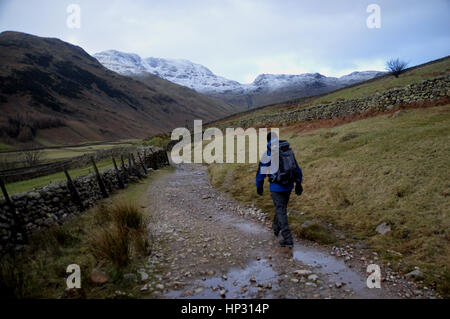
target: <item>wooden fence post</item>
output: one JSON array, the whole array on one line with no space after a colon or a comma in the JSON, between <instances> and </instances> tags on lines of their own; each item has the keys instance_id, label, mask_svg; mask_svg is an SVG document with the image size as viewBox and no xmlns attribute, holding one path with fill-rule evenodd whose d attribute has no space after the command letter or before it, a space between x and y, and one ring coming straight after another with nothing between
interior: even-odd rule
<instances>
[{"instance_id":1,"label":"wooden fence post","mask_svg":"<svg viewBox=\"0 0 450 319\"><path fill-rule=\"evenodd\" d=\"M118 168L114 157L112 157L112 161L114 165L115 170L118 182L119 187L122 189L125 189L124 184L120 175L119 169Z\"/></svg>"},{"instance_id":2,"label":"wooden fence post","mask_svg":"<svg viewBox=\"0 0 450 319\"><path fill-rule=\"evenodd\" d=\"M146 167L148 171L147 158L147 151L144 147L144 151L143 160L146 166Z\"/></svg>"},{"instance_id":3,"label":"wooden fence post","mask_svg":"<svg viewBox=\"0 0 450 319\"><path fill-rule=\"evenodd\" d=\"M155 154L152 148L150 148L149 161L150 167L154 170L158 169L157 168L155 165L154 160L154 154Z\"/></svg>"},{"instance_id":4,"label":"wooden fence post","mask_svg":"<svg viewBox=\"0 0 450 319\"><path fill-rule=\"evenodd\" d=\"M133 161L133 166L135 167L136 173L138 177L139 178L143 177L142 176L140 172L139 173L139 168L137 164L133 153L129 154L131 155L132 163Z\"/></svg>"},{"instance_id":5,"label":"wooden fence post","mask_svg":"<svg viewBox=\"0 0 450 319\"><path fill-rule=\"evenodd\" d=\"M155 157L156 153L152 152L151 157L150 155L151 165L153 170L157 170L158 169L156 157L156 155Z\"/></svg>"},{"instance_id":6,"label":"wooden fence post","mask_svg":"<svg viewBox=\"0 0 450 319\"><path fill-rule=\"evenodd\" d=\"M5 200L10 210L13 215L14 226L13 229L14 236L13 241L15 243L17 239L17 234L22 233L22 238L24 242L28 242L28 236L25 227L23 218L19 215L17 210L14 204L10 198L7 191L4 181L2 177L0 177L0 187L5 198Z\"/></svg>"},{"instance_id":7,"label":"wooden fence post","mask_svg":"<svg viewBox=\"0 0 450 319\"><path fill-rule=\"evenodd\" d=\"M138 151L137 155L144 171L146 175L148 173L147 169L143 160L142 161L142 157L141 157L139 152Z\"/></svg>"},{"instance_id":8,"label":"wooden fence post","mask_svg":"<svg viewBox=\"0 0 450 319\"><path fill-rule=\"evenodd\" d=\"M122 154L121 157L121 165L122 171L125 177L126 181L123 182L129 181L128 180L128 171L126 169L124 160L124 156Z\"/></svg>"},{"instance_id":9,"label":"wooden fence post","mask_svg":"<svg viewBox=\"0 0 450 319\"><path fill-rule=\"evenodd\" d=\"M64 172L66 176L67 182L68 187L71 194L73 198L75 203L79 205L81 209L84 209L84 205L78 192L71 178L67 169L64 169Z\"/></svg>"},{"instance_id":10,"label":"wooden fence post","mask_svg":"<svg viewBox=\"0 0 450 319\"><path fill-rule=\"evenodd\" d=\"M170 160L169 159L168 152L164 151L166 164L169 165L170 165Z\"/></svg>"},{"instance_id":11,"label":"wooden fence post","mask_svg":"<svg viewBox=\"0 0 450 319\"><path fill-rule=\"evenodd\" d=\"M122 154L121 156L121 162L122 170L124 170L125 172L125 167L124 158Z\"/></svg>"},{"instance_id":12,"label":"wooden fence post","mask_svg":"<svg viewBox=\"0 0 450 319\"><path fill-rule=\"evenodd\" d=\"M8 206L13 207L15 207L14 206L7 192L4 181L2 177L0 177L0 186L3 193L3 195Z\"/></svg>"},{"instance_id":13,"label":"wooden fence post","mask_svg":"<svg viewBox=\"0 0 450 319\"><path fill-rule=\"evenodd\" d=\"M131 153L129 153L128 156L128 167L129 175L132 175L133 174L132 169Z\"/></svg>"},{"instance_id":14,"label":"wooden fence post","mask_svg":"<svg viewBox=\"0 0 450 319\"><path fill-rule=\"evenodd\" d=\"M91 159L95 172L100 189L102 194L104 198L108 198L109 196L104 183L99 172L94 159L92 156Z\"/></svg>"}]
</instances>

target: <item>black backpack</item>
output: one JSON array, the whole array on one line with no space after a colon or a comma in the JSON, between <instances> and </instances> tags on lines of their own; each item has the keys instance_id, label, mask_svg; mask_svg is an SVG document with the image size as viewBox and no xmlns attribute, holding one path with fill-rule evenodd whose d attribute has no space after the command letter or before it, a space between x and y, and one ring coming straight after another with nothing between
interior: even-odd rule
<instances>
[{"instance_id":1,"label":"black backpack","mask_svg":"<svg viewBox=\"0 0 450 319\"><path fill-rule=\"evenodd\" d=\"M293 184L297 180L299 176L297 167L298 167L295 157L294 153L286 142L286 146L280 144L279 159L279 167L278 171L270 176L269 181L270 183L274 183L279 184L283 186L289 186Z\"/></svg>"}]
</instances>

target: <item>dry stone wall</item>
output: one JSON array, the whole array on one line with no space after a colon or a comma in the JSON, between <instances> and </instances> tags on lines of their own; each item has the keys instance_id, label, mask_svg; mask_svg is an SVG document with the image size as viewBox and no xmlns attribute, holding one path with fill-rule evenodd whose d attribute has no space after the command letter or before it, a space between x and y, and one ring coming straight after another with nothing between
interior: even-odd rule
<instances>
[{"instance_id":1,"label":"dry stone wall","mask_svg":"<svg viewBox=\"0 0 450 319\"><path fill-rule=\"evenodd\" d=\"M278 125L282 126L295 123L316 120L337 118L366 112L370 110L381 111L389 110L401 105L407 105L412 103L438 100L450 96L450 75L446 75L417 83L415 83L399 88L393 88L384 92L361 98L353 99L349 99L319 105L303 109L270 115L263 115L234 122L234 126L245 128L256 126L264 126L268 127Z\"/></svg>"}]
</instances>

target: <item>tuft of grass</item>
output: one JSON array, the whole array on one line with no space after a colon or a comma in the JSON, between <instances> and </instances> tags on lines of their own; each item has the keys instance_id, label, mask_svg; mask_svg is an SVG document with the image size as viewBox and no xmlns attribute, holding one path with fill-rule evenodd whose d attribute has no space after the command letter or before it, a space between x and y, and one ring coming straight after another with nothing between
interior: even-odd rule
<instances>
[{"instance_id":1,"label":"tuft of grass","mask_svg":"<svg viewBox=\"0 0 450 319\"><path fill-rule=\"evenodd\" d=\"M128 229L124 226L113 224L114 225L109 225L100 229L93 235L92 244L91 243L93 255L99 260L106 260L110 262L119 269L127 266L130 260L130 239L128 235Z\"/></svg>"},{"instance_id":2,"label":"tuft of grass","mask_svg":"<svg viewBox=\"0 0 450 319\"><path fill-rule=\"evenodd\" d=\"M300 238L302 238L313 241L323 244L331 244L337 241L334 236L327 227L315 223L305 227L296 227L292 229L298 234Z\"/></svg>"},{"instance_id":3,"label":"tuft of grass","mask_svg":"<svg viewBox=\"0 0 450 319\"><path fill-rule=\"evenodd\" d=\"M114 205L110 214L115 224L131 229L138 230L142 230L144 224L144 220L143 215L137 205L129 202L119 202Z\"/></svg>"},{"instance_id":4,"label":"tuft of grass","mask_svg":"<svg viewBox=\"0 0 450 319\"><path fill-rule=\"evenodd\" d=\"M105 216L110 217L109 222L105 223L98 231L94 233L91 244L93 253L96 258L110 262L119 269L127 266L132 258L132 254L148 253L149 244L147 239L143 213L140 210L136 205L129 202L124 202L120 201L109 208L99 207L97 214L104 220Z\"/></svg>"}]
</instances>

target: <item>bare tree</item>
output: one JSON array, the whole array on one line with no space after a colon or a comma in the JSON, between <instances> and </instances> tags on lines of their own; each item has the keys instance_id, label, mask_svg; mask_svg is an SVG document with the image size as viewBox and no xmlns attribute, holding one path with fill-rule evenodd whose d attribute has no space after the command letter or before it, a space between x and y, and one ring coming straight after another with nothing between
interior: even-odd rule
<instances>
[{"instance_id":1,"label":"bare tree","mask_svg":"<svg viewBox=\"0 0 450 319\"><path fill-rule=\"evenodd\" d=\"M24 150L21 152L23 160L24 161L26 166L29 167L35 166L35 165L39 164L43 154L42 150L30 149L32 150Z\"/></svg>"},{"instance_id":2,"label":"bare tree","mask_svg":"<svg viewBox=\"0 0 450 319\"><path fill-rule=\"evenodd\" d=\"M408 65L408 62L402 61L401 60L397 58L398 59L392 59L386 62L386 70L388 71L397 78L398 78L401 73L405 70Z\"/></svg>"}]
</instances>

